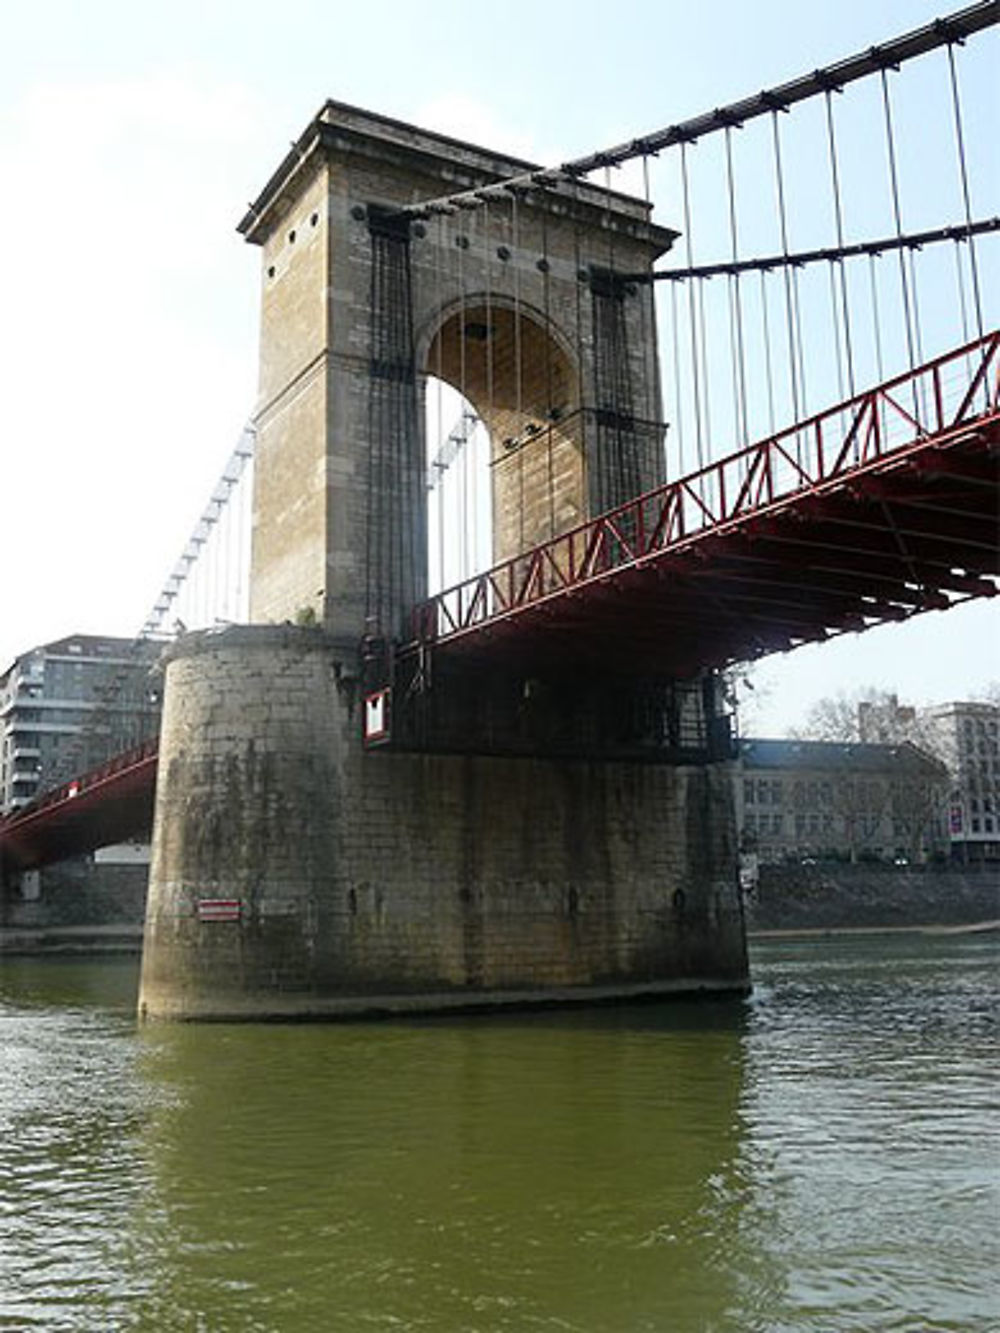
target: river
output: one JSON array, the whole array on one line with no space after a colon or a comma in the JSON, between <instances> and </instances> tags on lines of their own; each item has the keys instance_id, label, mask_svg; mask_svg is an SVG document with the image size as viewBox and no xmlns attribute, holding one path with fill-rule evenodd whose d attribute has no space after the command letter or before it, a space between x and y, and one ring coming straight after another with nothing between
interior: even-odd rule
<instances>
[{"instance_id":1,"label":"river","mask_svg":"<svg viewBox=\"0 0 1000 1333\"><path fill-rule=\"evenodd\" d=\"M345 1025L136 1027L134 961L11 959L0 962L0 1329L148 1331L152 1333L403 1333L535 1333L872 1333L876 1330L978 1333L1000 1328L997 1074L1000 946L996 936L911 935L770 942L754 947L755 994L748 1000Z\"/></svg>"}]
</instances>

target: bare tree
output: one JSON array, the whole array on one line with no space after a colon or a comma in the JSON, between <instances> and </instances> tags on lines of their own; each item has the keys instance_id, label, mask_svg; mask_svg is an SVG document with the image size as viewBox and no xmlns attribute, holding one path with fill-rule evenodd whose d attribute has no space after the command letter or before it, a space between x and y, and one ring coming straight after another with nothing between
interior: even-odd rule
<instances>
[{"instance_id":1,"label":"bare tree","mask_svg":"<svg viewBox=\"0 0 1000 1333\"><path fill-rule=\"evenodd\" d=\"M834 696L826 696L816 701L809 710L804 725L792 733L797 738L849 743L855 743L869 738L862 735L862 717L873 710L888 717L898 708L897 695L869 686L847 693L841 692Z\"/></svg>"},{"instance_id":2,"label":"bare tree","mask_svg":"<svg viewBox=\"0 0 1000 1333\"><path fill-rule=\"evenodd\" d=\"M941 822L947 790L947 771L942 764L937 774L932 772L920 777L913 775L894 783L892 789L892 810L893 828L897 845L903 845L911 862L917 862L924 847L933 852L940 837Z\"/></svg>"}]
</instances>

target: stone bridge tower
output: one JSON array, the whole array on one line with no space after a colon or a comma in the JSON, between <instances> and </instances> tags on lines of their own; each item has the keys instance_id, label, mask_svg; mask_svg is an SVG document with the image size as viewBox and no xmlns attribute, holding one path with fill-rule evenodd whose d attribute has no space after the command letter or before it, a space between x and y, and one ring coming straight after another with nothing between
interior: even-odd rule
<instances>
[{"instance_id":1,"label":"stone bridge tower","mask_svg":"<svg viewBox=\"0 0 1000 1333\"><path fill-rule=\"evenodd\" d=\"M455 192L487 187L530 172L531 165L336 103L325 105L239 225L245 237L262 248L262 323L251 620L292 620L310 610L337 635L361 635L368 617L388 636L406 630L401 620L425 594L423 387L428 373L448 381L470 401L492 436L495 552L498 561L662 481L662 443L650 288L622 283L612 274L644 273L676 234L651 224L646 203L583 184L551 190L525 188L477 208L415 219L400 210Z\"/></svg>"},{"instance_id":2,"label":"stone bridge tower","mask_svg":"<svg viewBox=\"0 0 1000 1333\"><path fill-rule=\"evenodd\" d=\"M662 737L666 696L710 730L713 708L707 682L626 685L612 679L538 679L480 664L472 675L434 666L433 725L411 729L408 745L371 750L362 745L363 643L406 640L410 613L426 592L424 384L431 374L459 388L490 431L494 549L500 560L662 481L662 432L650 286L627 279L647 271L676 235L653 225L644 202L584 184L505 190L502 181L531 174L531 165L330 101L306 129L239 226L262 253L262 315L250 626L181 639L168 662L141 995L142 1013L165 1018L328 1016L745 988L746 956L737 886L730 767ZM431 212L420 206L447 194L494 188L488 207ZM416 696L429 685L423 666L404 692Z\"/></svg>"}]
</instances>

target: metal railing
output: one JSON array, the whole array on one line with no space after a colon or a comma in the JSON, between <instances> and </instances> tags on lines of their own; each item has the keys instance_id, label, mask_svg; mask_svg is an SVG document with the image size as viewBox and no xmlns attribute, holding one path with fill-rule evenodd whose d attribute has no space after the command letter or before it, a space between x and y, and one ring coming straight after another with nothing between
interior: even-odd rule
<instances>
[{"instance_id":1,"label":"metal railing","mask_svg":"<svg viewBox=\"0 0 1000 1333\"><path fill-rule=\"evenodd\" d=\"M1000 414L1000 332L993 332L689 474L657 488L442 592L416 608L413 620L414 639L426 643L448 639L605 576L628 565L639 565L670 549L677 549L711 530L719 532L798 497L836 487L872 465L904 460L909 450L949 438Z\"/></svg>"}]
</instances>

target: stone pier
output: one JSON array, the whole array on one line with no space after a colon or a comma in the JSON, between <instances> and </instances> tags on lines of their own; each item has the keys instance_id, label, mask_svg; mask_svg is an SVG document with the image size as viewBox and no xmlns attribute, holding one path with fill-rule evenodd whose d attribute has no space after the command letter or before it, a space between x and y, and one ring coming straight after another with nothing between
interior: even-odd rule
<instances>
[{"instance_id":1,"label":"stone pier","mask_svg":"<svg viewBox=\"0 0 1000 1333\"><path fill-rule=\"evenodd\" d=\"M363 751L356 688L338 648L323 631L288 627L248 627L189 637L175 649L168 668L141 996L142 1012L151 1017L185 1019L328 1017L745 989L746 969L743 923L735 879L730 773L725 763L698 767Z\"/></svg>"},{"instance_id":2,"label":"stone pier","mask_svg":"<svg viewBox=\"0 0 1000 1333\"><path fill-rule=\"evenodd\" d=\"M421 405L431 376L451 384L471 404L490 435L493 548L497 560L565 530L663 480L663 434L650 283L635 282L677 236L653 223L646 203L586 183L504 192L484 211L444 210L415 222L407 208L451 191L489 188L532 165L331 101L319 110L239 226L261 253L262 317L251 580L251 626L183 637L168 660L140 1007L160 1018L313 1017L746 989L747 967L737 882L732 791L723 746L706 745L699 760L645 747L675 683L586 677L568 662L553 677L526 665L416 668L393 700L401 727L384 747L365 748L361 715L376 642L389 680L427 584L426 449ZM709 679L689 686L706 737L715 724Z\"/></svg>"}]
</instances>

